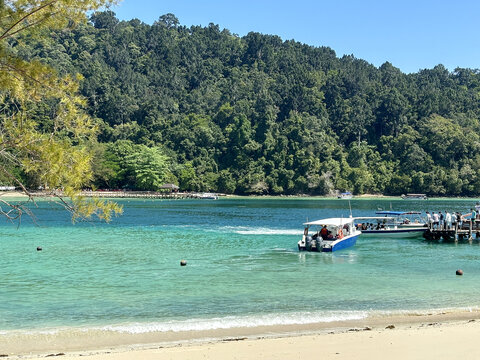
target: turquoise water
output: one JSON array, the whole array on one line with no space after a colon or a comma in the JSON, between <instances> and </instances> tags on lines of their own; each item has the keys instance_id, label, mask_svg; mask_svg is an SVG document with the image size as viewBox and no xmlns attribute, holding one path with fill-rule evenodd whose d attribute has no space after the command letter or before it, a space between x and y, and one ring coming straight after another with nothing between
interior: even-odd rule
<instances>
[{"instance_id":1,"label":"turquoise water","mask_svg":"<svg viewBox=\"0 0 480 360\"><path fill-rule=\"evenodd\" d=\"M230 327L300 323L360 318L372 313L407 312L426 312L437 309L476 308L480 305L480 246L478 242L455 244L429 243L419 239L383 239L361 235L355 247L333 253L298 253L297 246L306 220L350 214L348 201L316 199L221 199L216 201L202 200L140 200L118 201L124 205L124 215L109 223L71 224L68 214L48 203L41 203L35 211L38 227L25 218L20 228L6 222L0 224L2 251L0 259L0 331L79 327L104 327L130 332L226 328ZM465 213L476 203L473 199L420 201L366 200L351 200L353 216L372 216L377 208L400 210L459 211ZM463 269L465 276L455 276L455 269ZM188 266L180 267L180 259L187 259ZM40 245L44 251L35 251Z\"/></svg>"}]
</instances>

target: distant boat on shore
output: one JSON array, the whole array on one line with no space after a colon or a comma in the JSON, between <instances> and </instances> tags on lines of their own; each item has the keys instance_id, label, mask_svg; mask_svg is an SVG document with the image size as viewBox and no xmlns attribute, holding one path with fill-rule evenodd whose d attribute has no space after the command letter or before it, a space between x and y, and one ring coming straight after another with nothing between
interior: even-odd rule
<instances>
[{"instance_id":1,"label":"distant boat on shore","mask_svg":"<svg viewBox=\"0 0 480 360\"><path fill-rule=\"evenodd\" d=\"M198 193L198 198L201 199L217 200L218 198L218 196L216 194L212 193L200 193L199 195Z\"/></svg>"},{"instance_id":2,"label":"distant boat on shore","mask_svg":"<svg viewBox=\"0 0 480 360\"><path fill-rule=\"evenodd\" d=\"M351 199L353 198L353 194L350 192L344 192L337 196L340 199Z\"/></svg>"},{"instance_id":3,"label":"distant boat on shore","mask_svg":"<svg viewBox=\"0 0 480 360\"><path fill-rule=\"evenodd\" d=\"M407 195L402 194L401 197L402 199L407 200L426 200L428 199L426 194L405 194Z\"/></svg>"}]
</instances>

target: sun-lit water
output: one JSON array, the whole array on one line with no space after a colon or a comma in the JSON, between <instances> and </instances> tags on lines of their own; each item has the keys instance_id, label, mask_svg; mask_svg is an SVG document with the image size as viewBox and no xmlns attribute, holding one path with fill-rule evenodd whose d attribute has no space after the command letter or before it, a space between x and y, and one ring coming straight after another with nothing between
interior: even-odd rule
<instances>
[{"instance_id":1,"label":"sun-lit water","mask_svg":"<svg viewBox=\"0 0 480 360\"><path fill-rule=\"evenodd\" d=\"M297 246L306 220L350 214L349 201L316 199L222 199L216 200L122 200L124 215L107 224L71 224L68 214L48 203L41 203L35 211L38 227L26 220L19 228L3 221L0 227L2 249L0 261L0 331L17 330L25 331L74 327L96 327L131 332L196 330L245 326L291 324L361 318L373 312L410 312L449 308L477 308L480 304L480 246L478 242L455 244L430 243L417 239L360 237L355 247L333 253L298 253ZM372 215L377 208L400 210L443 210L467 212L476 200L434 200L422 201L353 199L351 205L354 217ZM455 276L455 269L463 269L465 276ZM179 266L182 259L187 260L188 266Z\"/></svg>"}]
</instances>

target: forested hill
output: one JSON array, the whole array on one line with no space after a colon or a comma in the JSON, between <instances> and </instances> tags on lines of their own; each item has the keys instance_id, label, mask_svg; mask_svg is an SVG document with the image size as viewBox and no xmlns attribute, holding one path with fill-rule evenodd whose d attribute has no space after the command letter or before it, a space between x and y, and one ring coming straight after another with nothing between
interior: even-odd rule
<instances>
[{"instance_id":1,"label":"forested hill","mask_svg":"<svg viewBox=\"0 0 480 360\"><path fill-rule=\"evenodd\" d=\"M405 74L387 62L378 68L352 56L338 57L329 47L315 47L253 32L241 38L215 25L184 27L173 14L163 15L151 26L137 20L119 21L111 11L92 15L90 24L52 35L53 42L32 43L31 47L17 50L26 58L40 57L63 73L82 73L81 92L87 99L90 114L100 122L99 142L95 147L95 186L103 188L155 189L165 182L177 183L184 190L250 194L328 194L335 190L368 193L396 194L418 192L434 195L480 195L480 74L478 70L460 69L450 72L441 65L412 74ZM49 127L48 103L35 110L41 126Z\"/></svg>"}]
</instances>

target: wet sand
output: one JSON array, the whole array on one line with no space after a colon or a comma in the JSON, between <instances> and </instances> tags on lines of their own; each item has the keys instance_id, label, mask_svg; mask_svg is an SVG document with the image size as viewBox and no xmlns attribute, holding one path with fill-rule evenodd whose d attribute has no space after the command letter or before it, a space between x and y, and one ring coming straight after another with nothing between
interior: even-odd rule
<instances>
[{"instance_id":1,"label":"wet sand","mask_svg":"<svg viewBox=\"0 0 480 360\"><path fill-rule=\"evenodd\" d=\"M59 357L64 360L83 359L87 360L166 359L273 359L385 359L451 359L455 357L463 359L480 359L480 347L475 345L480 332L480 311L453 312L425 315L386 316L338 322L301 325L275 326L184 332L155 332L136 334L115 332L102 330L94 331L77 330L64 333L47 332L34 335L21 332L9 332L0 335L0 357L11 359L22 358Z\"/></svg>"}]
</instances>

